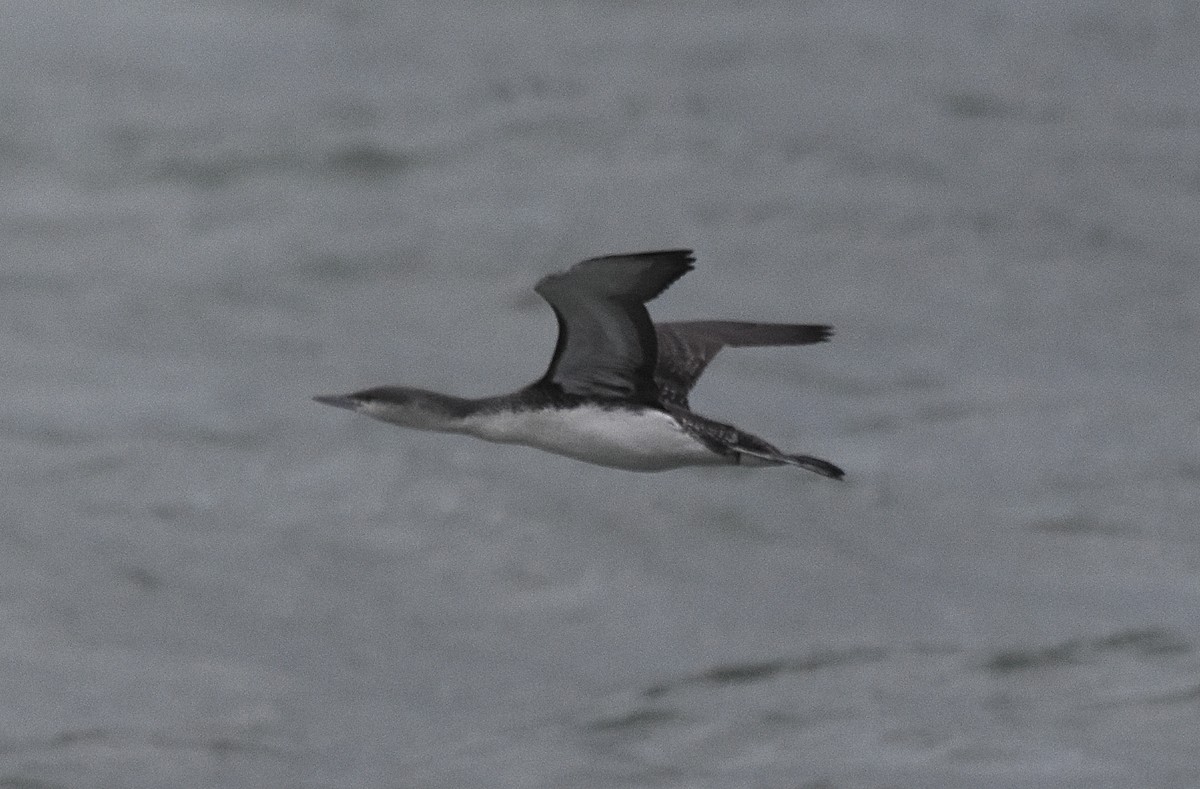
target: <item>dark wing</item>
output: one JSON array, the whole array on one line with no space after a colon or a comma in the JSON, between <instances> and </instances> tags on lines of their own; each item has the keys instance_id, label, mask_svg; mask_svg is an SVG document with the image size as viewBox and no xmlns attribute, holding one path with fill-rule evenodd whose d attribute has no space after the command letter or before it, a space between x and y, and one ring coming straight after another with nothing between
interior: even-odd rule
<instances>
[{"instance_id":1,"label":"dark wing","mask_svg":"<svg viewBox=\"0 0 1200 789\"><path fill-rule=\"evenodd\" d=\"M659 348L654 376L663 402L688 407L687 396L708 364L723 347L800 345L827 341L832 334L832 326L810 324L778 324L726 321L692 321L655 324Z\"/></svg>"},{"instance_id":2,"label":"dark wing","mask_svg":"<svg viewBox=\"0 0 1200 789\"><path fill-rule=\"evenodd\" d=\"M657 356L657 335L644 304L662 293L669 285L692 268L694 258L690 250L667 250L634 254L605 256L586 260L566 271L543 278L534 289L551 304L557 317L559 332L553 357L541 383L555 384L566 392L577 395L629 398L653 401L657 399L654 373Z\"/></svg>"}]
</instances>

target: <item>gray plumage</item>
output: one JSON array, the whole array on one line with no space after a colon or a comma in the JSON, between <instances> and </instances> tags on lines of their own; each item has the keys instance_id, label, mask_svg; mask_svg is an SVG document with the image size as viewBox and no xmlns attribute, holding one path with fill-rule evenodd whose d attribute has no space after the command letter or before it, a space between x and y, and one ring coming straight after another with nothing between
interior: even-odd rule
<instances>
[{"instance_id":1,"label":"gray plumage","mask_svg":"<svg viewBox=\"0 0 1200 789\"><path fill-rule=\"evenodd\" d=\"M627 398L635 401L654 402L657 398L653 377L658 354L655 328L644 305L662 293L674 281L692 269L694 258L690 250L666 250L658 252L590 258L564 272L544 277L534 288L552 307L558 320L559 334L552 359L543 380L567 393L586 396Z\"/></svg>"},{"instance_id":2,"label":"gray plumage","mask_svg":"<svg viewBox=\"0 0 1200 789\"><path fill-rule=\"evenodd\" d=\"M656 324L657 344L657 362L654 374L661 401L688 408L687 396L710 361L725 347L751 347L800 345L827 341L832 336L832 328L826 325L808 324L776 324L728 321L690 321Z\"/></svg>"},{"instance_id":3,"label":"gray plumage","mask_svg":"<svg viewBox=\"0 0 1200 789\"><path fill-rule=\"evenodd\" d=\"M591 258L541 280L534 288L551 305L558 322L558 337L550 363L543 377L517 392L476 400L406 387L380 386L350 394L316 397L319 402L360 412L378 419L417 429L464 433L495 442L525 444L597 464L642 471L711 464L794 465L834 478L842 478L842 469L817 457L785 453L761 438L696 414L689 409L688 395L710 361L725 347L799 345L822 342L832 335L831 327L817 324L775 324L735 321L690 321L653 324L645 305L691 269L695 258L690 250L675 249Z\"/></svg>"}]
</instances>

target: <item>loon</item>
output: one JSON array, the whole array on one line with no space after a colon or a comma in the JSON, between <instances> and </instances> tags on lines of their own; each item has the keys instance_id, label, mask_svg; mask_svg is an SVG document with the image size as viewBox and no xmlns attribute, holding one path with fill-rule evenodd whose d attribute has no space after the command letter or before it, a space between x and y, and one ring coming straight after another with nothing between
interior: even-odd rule
<instances>
[{"instance_id":1,"label":"loon","mask_svg":"<svg viewBox=\"0 0 1200 789\"><path fill-rule=\"evenodd\" d=\"M522 444L597 465L646 472L705 465L796 466L839 480L845 472L834 464L810 455L786 453L755 435L691 412L687 396L708 364L723 347L802 345L827 341L833 328L817 324L782 324L713 320L653 323L645 305L694 267L692 250L674 249L590 258L539 281L534 289L553 307L559 332L550 365L541 379L513 393L470 400L417 388L382 386L346 394L315 396L315 401L413 429L464 434L499 443Z\"/></svg>"}]
</instances>

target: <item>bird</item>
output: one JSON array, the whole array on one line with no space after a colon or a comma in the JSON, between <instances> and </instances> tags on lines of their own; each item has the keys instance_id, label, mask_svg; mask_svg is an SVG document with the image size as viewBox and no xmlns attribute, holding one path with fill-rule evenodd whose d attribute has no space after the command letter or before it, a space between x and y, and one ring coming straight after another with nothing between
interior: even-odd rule
<instances>
[{"instance_id":1,"label":"bird","mask_svg":"<svg viewBox=\"0 0 1200 789\"><path fill-rule=\"evenodd\" d=\"M653 323L645 305L693 268L695 257L689 248L592 257L540 280L533 289L549 303L557 319L558 336L549 366L540 379L512 393L480 398L464 398L417 388L383 385L346 394L314 396L315 401L404 427L472 436L492 442L524 445L593 464L632 471L653 472L692 466L793 466L839 480L845 472L826 459L782 451L759 436L692 412L687 397L707 366L723 347L791 346L827 342L833 327L821 324L788 324L717 320Z\"/></svg>"}]
</instances>

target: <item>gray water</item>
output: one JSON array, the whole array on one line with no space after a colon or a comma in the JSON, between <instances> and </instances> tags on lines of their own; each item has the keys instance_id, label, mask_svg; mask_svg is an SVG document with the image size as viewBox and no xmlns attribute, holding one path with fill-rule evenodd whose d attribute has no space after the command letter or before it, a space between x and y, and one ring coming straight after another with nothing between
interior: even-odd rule
<instances>
[{"instance_id":1,"label":"gray water","mask_svg":"<svg viewBox=\"0 0 1200 789\"><path fill-rule=\"evenodd\" d=\"M839 789L866 787L1200 787L1200 14L1193 2L1091 2L403 3L327 0L93 0L69 4L16 0L0 12L0 479L0 787L74 787L725 787ZM828 346L725 351L694 395L697 410L847 468L843 485L792 469L622 473L520 448L396 429L312 403L310 395L393 382L476 396L515 388L540 375L554 342L554 317L530 289L537 278L589 255L664 246L695 246L698 268L652 306L656 317L828 321L839 331Z\"/></svg>"}]
</instances>

